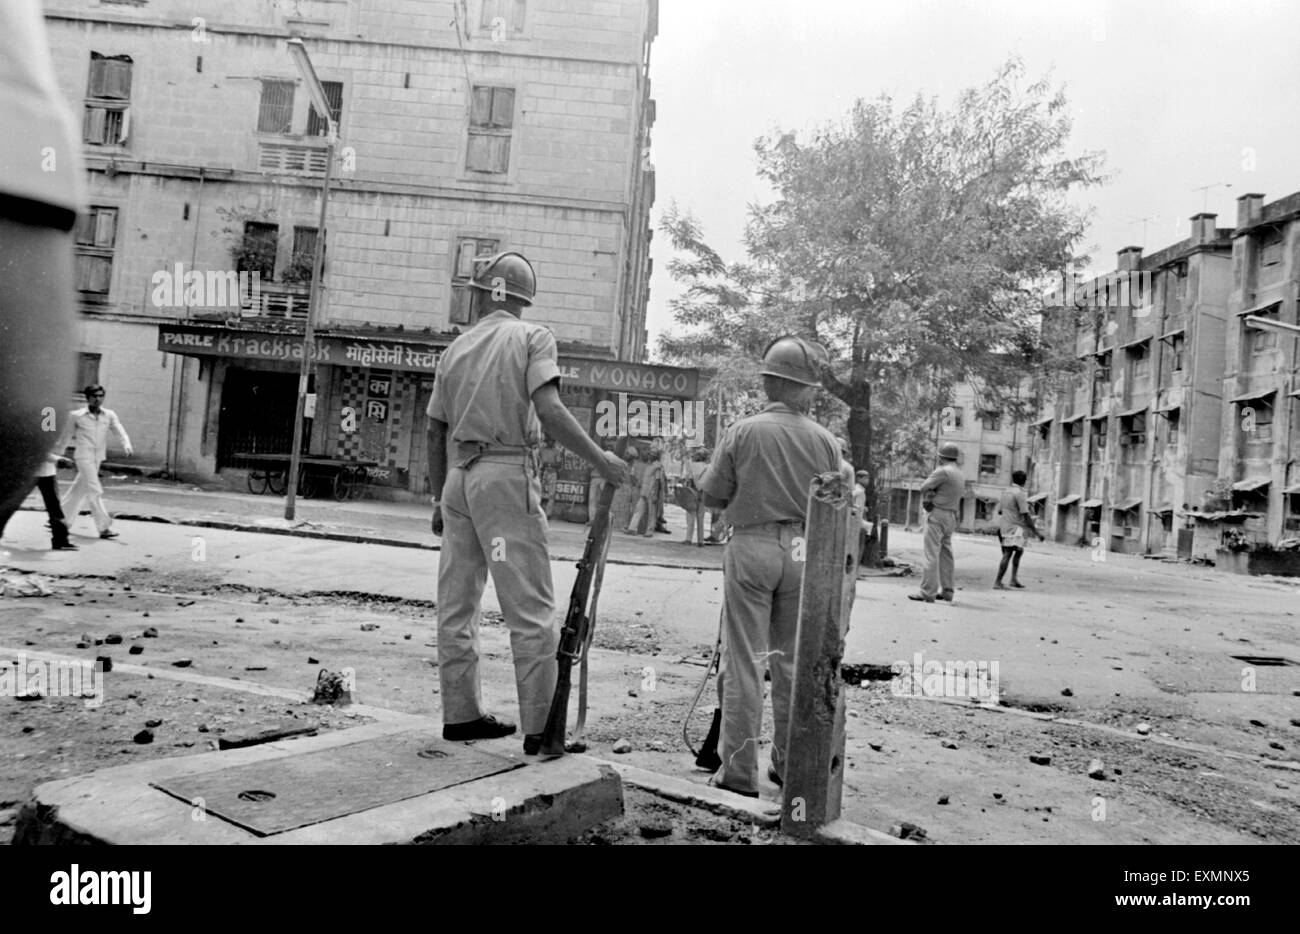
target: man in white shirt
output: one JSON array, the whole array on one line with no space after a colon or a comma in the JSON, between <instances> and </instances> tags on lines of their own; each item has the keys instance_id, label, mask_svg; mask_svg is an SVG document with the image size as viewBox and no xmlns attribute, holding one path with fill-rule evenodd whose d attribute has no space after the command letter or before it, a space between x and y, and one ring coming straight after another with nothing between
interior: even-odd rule
<instances>
[{"instance_id":1,"label":"man in white shirt","mask_svg":"<svg viewBox=\"0 0 1300 934\"><path fill-rule=\"evenodd\" d=\"M118 533L111 531L111 518L102 500L102 487L99 480L99 469L107 453L107 439L110 429L117 435L127 456L133 455L133 449L126 432L115 412L101 407L106 392L101 385L89 385L83 390L88 406L71 412L57 451L62 451L70 444L75 446L74 461L77 468L77 476L62 505L69 527L78 517L83 500L88 500L101 539L117 538Z\"/></svg>"}]
</instances>

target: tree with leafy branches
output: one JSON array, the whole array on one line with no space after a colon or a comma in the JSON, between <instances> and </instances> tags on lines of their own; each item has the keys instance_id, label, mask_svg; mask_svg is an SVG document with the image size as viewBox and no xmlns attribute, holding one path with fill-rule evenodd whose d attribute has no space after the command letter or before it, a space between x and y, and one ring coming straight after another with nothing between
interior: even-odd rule
<instances>
[{"instance_id":1,"label":"tree with leafy branches","mask_svg":"<svg viewBox=\"0 0 1300 934\"><path fill-rule=\"evenodd\" d=\"M982 407L1018 415L1015 393L1025 373L1040 365L1060 365L1059 348L1044 348L1040 332L1045 282L1084 267L1088 258L1076 253L1086 230L1087 214L1070 203L1070 196L1102 181L1100 153L1066 154L1071 124L1064 92L1043 79L1024 85L1023 65L1013 58L983 86L962 92L949 110L920 95L900 110L889 97L857 101L844 119L815 131L805 141L786 131L756 141L758 173L775 194L768 204L752 205L744 236L745 261L728 263L706 243L694 218L673 206L659 224L680 254L669 263L670 274L686 288L671 304L677 323L687 330L661 337L660 350L671 358L688 361L734 357L754 363L770 339L785 332L822 342L831 354L822 385L842 404L855 465L869 473L868 501L876 514L876 476L891 445L915 453L918 423L928 422L947 401L953 384L965 378L977 387Z\"/></svg>"}]
</instances>

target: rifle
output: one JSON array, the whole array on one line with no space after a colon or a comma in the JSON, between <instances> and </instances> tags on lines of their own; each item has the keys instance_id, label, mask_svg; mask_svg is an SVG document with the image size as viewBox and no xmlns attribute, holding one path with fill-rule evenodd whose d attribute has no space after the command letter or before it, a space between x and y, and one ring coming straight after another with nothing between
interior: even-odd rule
<instances>
[{"instance_id":1,"label":"rifle","mask_svg":"<svg viewBox=\"0 0 1300 934\"><path fill-rule=\"evenodd\" d=\"M582 672L585 702L585 657L594 633L595 609L609 541L611 504L618 488L608 482L601 492L589 534L580 560L557 650L557 675L556 688L543 732L540 750L541 755L548 758L561 756L565 753L568 707L572 684L572 667L575 660L584 662ZM616 455L623 459L629 439L619 438L615 451Z\"/></svg>"}]
</instances>

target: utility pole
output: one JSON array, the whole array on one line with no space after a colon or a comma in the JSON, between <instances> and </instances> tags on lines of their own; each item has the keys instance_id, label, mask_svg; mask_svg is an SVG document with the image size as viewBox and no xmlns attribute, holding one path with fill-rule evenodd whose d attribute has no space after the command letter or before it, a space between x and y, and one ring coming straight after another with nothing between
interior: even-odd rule
<instances>
[{"instance_id":1,"label":"utility pole","mask_svg":"<svg viewBox=\"0 0 1300 934\"><path fill-rule=\"evenodd\" d=\"M325 239L328 200L333 167L337 129L327 96L317 76L302 40L296 37L288 40L287 45L317 111L327 123L326 163L320 203L320 210L310 287L308 311L304 328L298 394L286 494L285 519L291 521L295 518L297 488L301 466L301 451L309 374L314 348L314 319L318 311Z\"/></svg>"}]
</instances>

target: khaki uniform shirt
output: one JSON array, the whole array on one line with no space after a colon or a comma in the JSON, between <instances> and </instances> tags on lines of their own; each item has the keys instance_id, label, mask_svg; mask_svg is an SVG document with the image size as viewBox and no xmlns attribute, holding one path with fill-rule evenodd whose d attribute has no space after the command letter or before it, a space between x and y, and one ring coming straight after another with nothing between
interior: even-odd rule
<instances>
[{"instance_id":1,"label":"khaki uniform shirt","mask_svg":"<svg viewBox=\"0 0 1300 934\"><path fill-rule=\"evenodd\" d=\"M963 475L955 463L946 462L934 470L921 487L921 492L934 491L933 506L940 509L956 510L963 495L965 483Z\"/></svg>"},{"instance_id":2,"label":"khaki uniform shirt","mask_svg":"<svg viewBox=\"0 0 1300 934\"><path fill-rule=\"evenodd\" d=\"M448 425L450 440L460 443L476 442L509 447L537 446L542 430L530 397L536 390L559 377L556 342L552 333L543 326L522 321L506 311L498 309L480 320L473 328L456 338L439 361L433 391L425 414Z\"/></svg>"},{"instance_id":3,"label":"khaki uniform shirt","mask_svg":"<svg viewBox=\"0 0 1300 934\"><path fill-rule=\"evenodd\" d=\"M804 522L811 481L819 474L838 470L841 459L840 445L832 434L814 421L782 403L769 403L761 413L738 421L727 430L699 484L701 490L716 499L729 500L725 519L737 528L779 521Z\"/></svg>"}]
</instances>

